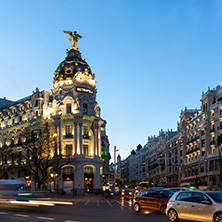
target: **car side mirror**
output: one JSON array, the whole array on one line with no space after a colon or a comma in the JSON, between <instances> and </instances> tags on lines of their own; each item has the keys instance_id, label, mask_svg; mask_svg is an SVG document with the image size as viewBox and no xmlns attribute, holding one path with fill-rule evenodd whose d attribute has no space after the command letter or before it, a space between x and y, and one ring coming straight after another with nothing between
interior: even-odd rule
<instances>
[{"instance_id":1,"label":"car side mirror","mask_svg":"<svg viewBox=\"0 0 222 222\"><path fill-rule=\"evenodd\" d=\"M201 201L202 204L206 204L210 205L211 203L211 202L207 200L205 200Z\"/></svg>"}]
</instances>

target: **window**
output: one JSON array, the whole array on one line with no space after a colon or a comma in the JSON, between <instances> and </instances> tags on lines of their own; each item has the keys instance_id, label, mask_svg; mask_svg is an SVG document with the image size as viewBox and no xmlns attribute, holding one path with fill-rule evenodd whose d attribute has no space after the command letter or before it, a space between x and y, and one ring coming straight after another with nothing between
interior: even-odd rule
<instances>
[{"instance_id":1,"label":"window","mask_svg":"<svg viewBox=\"0 0 222 222\"><path fill-rule=\"evenodd\" d=\"M196 192L194 193L193 194L193 202L200 203L203 201L210 201L208 197L201 193Z\"/></svg>"},{"instance_id":2,"label":"window","mask_svg":"<svg viewBox=\"0 0 222 222\"><path fill-rule=\"evenodd\" d=\"M214 161L212 160L210 160L209 165L209 170L212 171L214 170Z\"/></svg>"},{"instance_id":3,"label":"window","mask_svg":"<svg viewBox=\"0 0 222 222\"><path fill-rule=\"evenodd\" d=\"M158 195L159 196L157 192L158 191L149 191L148 193L148 197L155 197L153 196Z\"/></svg>"},{"instance_id":4,"label":"window","mask_svg":"<svg viewBox=\"0 0 222 222\"><path fill-rule=\"evenodd\" d=\"M72 156L72 145L66 145L66 157L68 157L68 158Z\"/></svg>"},{"instance_id":5,"label":"window","mask_svg":"<svg viewBox=\"0 0 222 222\"><path fill-rule=\"evenodd\" d=\"M176 200L181 201L187 201L191 202L192 200L192 193L190 192L181 192L183 193L179 193L179 194L176 198Z\"/></svg>"},{"instance_id":6,"label":"window","mask_svg":"<svg viewBox=\"0 0 222 222\"><path fill-rule=\"evenodd\" d=\"M149 191L141 191L140 196L146 196L147 198Z\"/></svg>"},{"instance_id":7,"label":"window","mask_svg":"<svg viewBox=\"0 0 222 222\"><path fill-rule=\"evenodd\" d=\"M86 115L88 114L88 106L85 102L83 105L83 114Z\"/></svg>"},{"instance_id":8,"label":"window","mask_svg":"<svg viewBox=\"0 0 222 222\"><path fill-rule=\"evenodd\" d=\"M35 103L35 107L39 106L38 105L38 100L36 100Z\"/></svg>"},{"instance_id":9,"label":"window","mask_svg":"<svg viewBox=\"0 0 222 222\"><path fill-rule=\"evenodd\" d=\"M89 155L88 150L88 145L83 145L83 151L85 156L88 156Z\"/></svg>"},{"instance_id":10,"label":"window","mask_svg":"<svg viewBox=\"0 0 222 222\"><path fill-rule=\"evenodd\" d=\"M83 126L83 138L87 139L88 137L89 139L88 127L89 126Z\"/></svg>"},{"instance_id":11,"label":"window","mask_svg":"<svg viewBox=\"0 0 222 222\"><path fill-rule=\"evenodd\" d=\"M66 104L66 106L67 114L71 113L72 106L69 102L69 104Z\"/></svg>"},{"instance_id":12,"label":"window","mask_svg":"<svg viewBox=\"0 0 222 222\"><path fill-rule=\"evenodd\" d=\"M73 126L69 125L65 127L65 133L66 133L65 137L68 138L72 138L72 127Z\"/></svg>"}]
</instances>

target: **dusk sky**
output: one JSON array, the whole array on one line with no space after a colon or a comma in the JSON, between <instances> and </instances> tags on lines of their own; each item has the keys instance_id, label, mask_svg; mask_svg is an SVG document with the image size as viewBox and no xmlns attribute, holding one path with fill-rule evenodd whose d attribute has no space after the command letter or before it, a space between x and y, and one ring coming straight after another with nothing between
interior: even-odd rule
<instances>
[{"instance_id":1,"label":"dusk sky","mask_svg":"<svg viewBox=\"0 0 222 222\"><path fill-rule=\"evenodd\" d=\"M96 77L98 91L97 96L97 101L102 110L101 115L107 122L107 132L110 142L110 150L112 157L114 144L120 151L121 158L126 158L138 144L145 146L148 136L157 135L160 130L177 129L177 123L181 110L185 108L200 108L200 99L203 91L207 91L208 87L213 88L222 84L222 0L216 0L126 0L43 0L34 1L24 0L15 0L5 1L1 0L0 25L1 29L0 42L0 75L1 79L0 92L0 98L5 97L10 100L18 100L32 94L35 89L50 91L52 87L54 72L57 67L66 57L66 49L70 49L69 35L63 33L63 30L76 31L84 37L78 42L77 46L91 68Z\"/></svg>"}]
</instances>

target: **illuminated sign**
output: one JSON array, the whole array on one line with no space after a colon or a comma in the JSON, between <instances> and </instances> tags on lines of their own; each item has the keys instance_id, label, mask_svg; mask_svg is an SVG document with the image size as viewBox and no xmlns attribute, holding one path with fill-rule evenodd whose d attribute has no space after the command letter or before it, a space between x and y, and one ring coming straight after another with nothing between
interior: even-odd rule
<instances>
[{"instance_id":1,"label":"illuminated sign","mask_svg":"<svg viewBox=\"0 0 222 222\"><path fill-rule=\"evenodd\" d=\"M101 155L108 155L106 151L101 151Z\"/></svg>"},{"instance_id":2,"label":"illuminated sign","mask_svg":"<svg viewBox=\"0 0 222 222\"><path fill-rule=\"evenodd\" d=\"M94 93L93 90L86 88L80 87L76 87L76 91L78 92L82 92L92 94Z\"/></svg>"}]
</instances>

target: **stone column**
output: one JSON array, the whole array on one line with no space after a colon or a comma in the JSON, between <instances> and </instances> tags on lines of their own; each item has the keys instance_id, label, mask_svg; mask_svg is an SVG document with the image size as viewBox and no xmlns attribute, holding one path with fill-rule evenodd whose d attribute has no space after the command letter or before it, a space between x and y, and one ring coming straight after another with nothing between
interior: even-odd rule
<instances>
[{"instance_id":1,"label":"stone column","mask_svg":"<svg viewBox=\"0 0 222 222\"><path fill-rule=\"evenodd\" d=\"M74 180L74 187L76 191L76 194L79 195L83 195L84 193L84 173L83 166L81 164L77 164L75 167Z\"/></svg>"},{"instance_id":2,"label":"stone column","mask_svg":"<svg viewBox=\"0 0 222 222\"><path fill-rule=\"evenodd\" d=\"M96 168L94 174L94 193L98 193L101 192L102 187L101 186L101 180L100 171L100 167L103 165L97 164L96 163Z\"/></svg>"},{"instance_id":3,"label":"stone column","mask_svg":"<svg viewBox=\"0 0 222 222\"><path fill-rule=\"evenodd\" d=\"M78 139L77 134L77 124L74 120L74 154L77 154L77 137Z\"/></svg>"},{"instance_id":4,"label":"stone column","mask_svg":"<svg viewBox=\"0 0 222 222\"><path fill-rule=\"evenodd\" d=\"M80 154L83 154L82 145L82 120L79 124L79 142L80 150Z\"/></svg>"},{"instance_id":5,"label":"stone column","mask_svg":"<svg viewBox=\"0 0 222 222\"><path fill-rule=\"evenodd\" d=\"M101 157L101 125L99 125L98 132L98 156Z\"/></svg>"},{"instance_id":6,"label":"stone column","mask_svg":"<svg viewBox=\"0 0 222 222\"><path fill-rule=\"evenodd\" d=\"M59 127L59 133L58 138L59 142L58 140L59 146L59 154L63 154L62 149L61 143L62 139L61 126L60 124Z\"/></svg>"}]
</instances>

